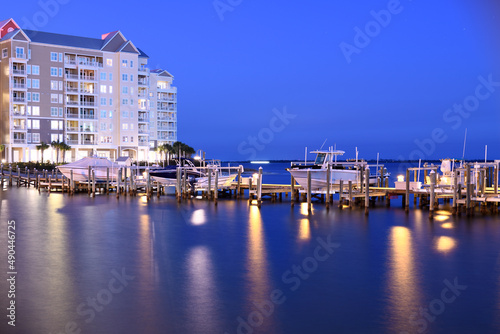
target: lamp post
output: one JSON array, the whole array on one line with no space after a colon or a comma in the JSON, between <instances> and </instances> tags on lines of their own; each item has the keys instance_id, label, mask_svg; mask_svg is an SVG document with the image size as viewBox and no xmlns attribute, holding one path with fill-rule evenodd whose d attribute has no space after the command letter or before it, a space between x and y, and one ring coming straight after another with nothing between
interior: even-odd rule
<instances>
[{"instance_id":1,"label":"lamp post","mask_svg":"<svg viewBox=\"0 0 500 334\"><path fill-rule=\"evenodd\" d=\"M203 167L205 167L205 154L206 152L200 149L195 152L199 153L194 158L195 160L200 161L200 165Z\"/></svg>"}]
</instances>

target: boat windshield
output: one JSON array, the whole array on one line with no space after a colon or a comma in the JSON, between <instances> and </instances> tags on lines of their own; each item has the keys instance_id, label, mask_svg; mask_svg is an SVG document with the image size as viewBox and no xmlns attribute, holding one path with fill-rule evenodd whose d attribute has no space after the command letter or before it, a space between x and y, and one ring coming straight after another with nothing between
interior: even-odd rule
<instances>
[{"instance_id":1,"label":"boat windshield","mask_svg":"<svg viewBox=\"0 0 500 334\"><path fill-rule=\"evenodd\" d=\"M315 161L315 165L322 165L324 163L326 155L325 153L318 153L318 154Z\"/></svg>"}]
</instances>

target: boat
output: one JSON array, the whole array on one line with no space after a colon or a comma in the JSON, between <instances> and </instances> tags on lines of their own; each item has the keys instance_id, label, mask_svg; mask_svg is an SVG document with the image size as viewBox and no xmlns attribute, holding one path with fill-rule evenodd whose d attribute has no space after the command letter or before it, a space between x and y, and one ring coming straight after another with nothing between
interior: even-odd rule
<instances>
[{"instance_id":1,"label":"boat","mask_svg":"<svg viewBox=\"0 0 500 334\"><path fill-rule=\"evenodd\" d=\"M95 180L98 182L102 181L106 181L108 177L108 169L109 171L109 180L116 180L118 175L119 165L111 161L106 158L96 157L85 157L81 159L74 162L63 165L57 167L61 173L69 179L71 178L71 171L73 171L73 180L80 182L87 182L89 179L88 171L90 166L94 170Z\"/></svg>"},{"instance_id":2,"label":"boat","mask_svg":"<svg viewBox=\"0 0 500 334\"><path fill-rule=\"evenodd\" d=\"M167 166L163 168L153 169L155 168L149 170L149 175L156 181L160 183L165 186L175 186L177 182L177 167L181 166L178 161L177 165ZM206 174L197 168L190 160L184 159L184 166L184 171L187 175L187 179L190 184L193 184L198 178L202 177Z\"/></svg>"},{"instance_id":3,"label":"boat","mask_svg":"<svg viewBox=\"0 0 500 334\"><path fill-rule=\"evenodd\" d=\"M342 179L344 184L350 181L356 186L360 186L361 178L361 169L363 166L368 167L367 163L363 161L341 162L336 161L338 156L342 156L346 152L339 150L318 150L309 152L317 155L313 164L293 164L287 169L291 174L299 185L307 189L307 173L311 170L311 188L316 189L322 189L327 187L327 173L328 165L330 165L330 176L329 185L338 185ZM370 185L375 185L379 176L379 172L377 167L376 173L370 175L369 181Z\"/></svg>"}]
</instances>

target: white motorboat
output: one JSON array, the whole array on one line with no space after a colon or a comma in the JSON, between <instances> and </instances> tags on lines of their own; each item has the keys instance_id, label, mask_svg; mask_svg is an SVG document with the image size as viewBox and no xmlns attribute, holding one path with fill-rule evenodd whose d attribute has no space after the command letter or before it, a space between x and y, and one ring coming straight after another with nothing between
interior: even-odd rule
<instances>
[{"instance_id":1,"label":"white motorboat","mask_svg":"<svg viewBox=\"0 0 500 334\"><path fill-rule=\"evenodd\" d=\"M319 150L310 152L316 154L316 158L313 164L293 164L288 170L294 178L298 184L307 189L307 175L308 171L311 171L311 188L316 189L322 189L327 187L327 173L328 165L330 165L330 185L338 185L341 179L345 184L351 180L354 186L359 186L362 178L361 173L361 167L368 166L366 162L362 161L344 162L337 162L337 157L342 155L346 152L338 150ZM377 174L371 174L369 182L372 185L376 184L378 176Z\"/></svg>"},{"instance_id":2,"label":"white motorboat","mask_svg":"<svg viewBox=\"0 0 500 334\"><path fill-rule=\"evenodd\" d=\"M106 181L109 169L109 181L116 180L118 175L119 165L105 158L93 157L86 157L74 162L60 166L57 166L61 173L69 179L71 178L71 171L73 171L73 181L86 182L89 180L88 170L89 172L89 165L94 172L96 181Z\"/></svg>"}]
</instances>

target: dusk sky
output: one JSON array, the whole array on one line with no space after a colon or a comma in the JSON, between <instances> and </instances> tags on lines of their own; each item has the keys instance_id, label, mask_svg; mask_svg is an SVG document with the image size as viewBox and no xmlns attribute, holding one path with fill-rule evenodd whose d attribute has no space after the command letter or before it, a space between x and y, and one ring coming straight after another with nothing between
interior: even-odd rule
<instances>
[{"instance_id":1,"label":"dusk sky","mask_svg":"<svg viewBox=\"0 0 500 334\"><path fill-rule=\"evenodd\" d=\"M500 5L493 1L418 0L386 1L282 1L240 0L109 2L101 1L49 0L44 7L42 1L4 2L1 19L13 18L22 27L51 32L98 38L104 33L118 30L150 56L150 68L165 68L175 76L174 85L178 87L178 139L207 153L207 157L234 160L303 158L305 147L318 150L327 138L324 148L335 145L346 152L345 158L353 158L356 146L362 158L373 159L380 153L381 158L430 159L462 157L464 134L467 127L466 159L484 158L484 146L488 144L488 158L500 159L500 42L498 27Z\"/></svg>"}]
</instances>

